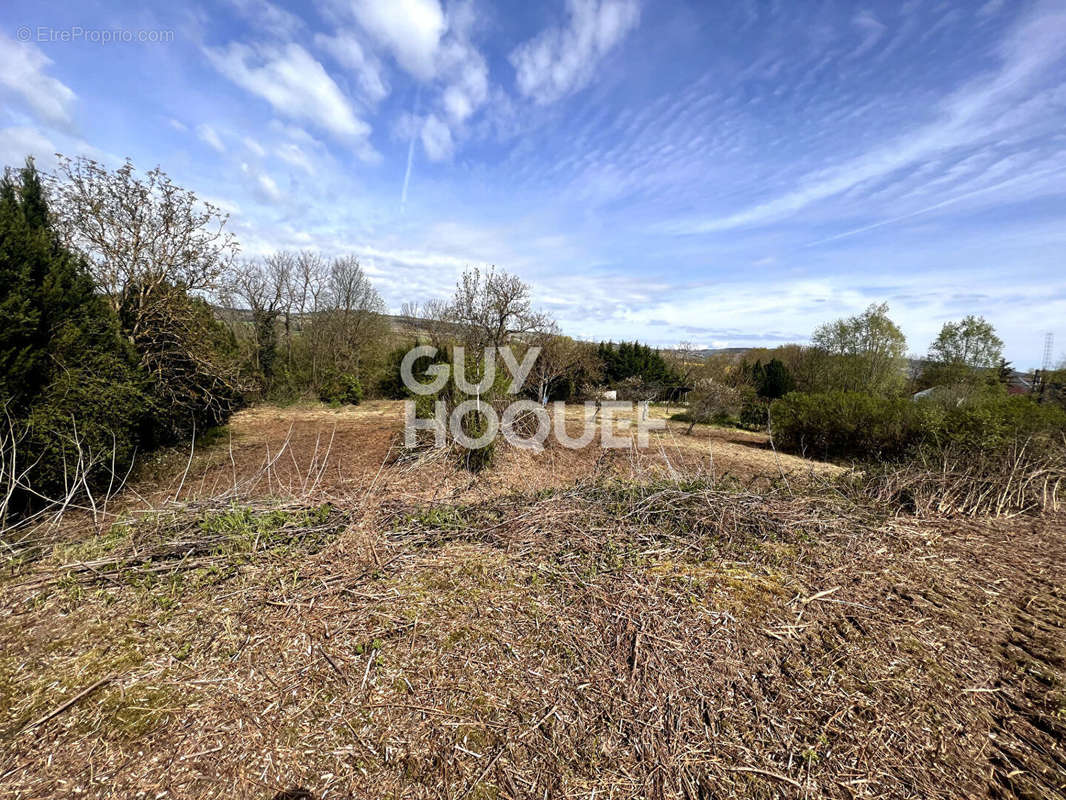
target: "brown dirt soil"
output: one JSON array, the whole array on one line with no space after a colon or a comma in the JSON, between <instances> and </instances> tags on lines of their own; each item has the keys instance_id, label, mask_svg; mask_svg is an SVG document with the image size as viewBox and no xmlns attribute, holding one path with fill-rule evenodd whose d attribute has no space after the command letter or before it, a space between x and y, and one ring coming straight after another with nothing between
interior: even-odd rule
<instances>
[{"instance_id":1,"label":"brown dirt soil","mask_svg":"<svg viewBox=\"0 0 1066 800\"><path fill-rule=\"evenodd\" d=\"M989 521L897 517L854 505L821 484L836 469L772 454L754 434L699 427L692 438L672 427L649 453L584 451L506 452L499 469L476 478L440 457L403 458L394 453L401 413L395 404L374 403L352 410L261 408L239 414L228 435L194 455L179 493L189 454L172 454L142 473L123 503L132 516L121 524L94 529L88 520L23 545L0 587L0 792L11 797L190 797L699 798L1066 797L1066 519L1051 516ZM147 513L133 511L177 495L184 500Z\"/></svg>"}]
</instances>

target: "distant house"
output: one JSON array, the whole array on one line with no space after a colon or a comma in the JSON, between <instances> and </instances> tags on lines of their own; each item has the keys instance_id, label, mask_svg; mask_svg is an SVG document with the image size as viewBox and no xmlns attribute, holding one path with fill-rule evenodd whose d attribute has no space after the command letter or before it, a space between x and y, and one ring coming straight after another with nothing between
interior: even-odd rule
<instances>
[{"instance_id":1,"label":"distant house","mask_svg":"<svg viewBox=\"0 0 1066 800\"><path fill-rule=\"evenodd\" d=\"M1033 392L1033 384L1032 377L1028 374L1016 371L1011 371L1006 380L1006 390L1009 395L1027 395ZM940 385L928 388L913 394L912 399L917 400L934 396L952 390L949 386Z\"/></svg>"},{"instance_id":2,"label":"distant house","mask_svg":"<svg viewBox=\"0 0 1066 800\"><path fill-rule=\"evenodd\" d=\"M1033 390L1033 384L1031 376L1017 371L1011 371L1007 381L1007 393L1013 395L1021 395L1030 394Z\"/></svg>"}]
</instances>

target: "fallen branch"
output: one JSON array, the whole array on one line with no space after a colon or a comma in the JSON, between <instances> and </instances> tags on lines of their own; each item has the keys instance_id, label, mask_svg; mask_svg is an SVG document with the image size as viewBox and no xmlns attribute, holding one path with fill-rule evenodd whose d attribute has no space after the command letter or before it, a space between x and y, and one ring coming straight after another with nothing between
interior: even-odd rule
<instances>
[{"instance_id":1,"label":"fallen branch","mask_svg":"<svg viewBox=\"0 0 1066 800\"><path fill-rule=\"evenodd\" d=\"M26 731L31 730L47 722L61 714L79 701L93 693L105 685L114 680L117 676L113 674L101 679L80 692L73 697L52 711L32 722L25 725L16 732L16 736Z\"/></svg>"}]
</instances>

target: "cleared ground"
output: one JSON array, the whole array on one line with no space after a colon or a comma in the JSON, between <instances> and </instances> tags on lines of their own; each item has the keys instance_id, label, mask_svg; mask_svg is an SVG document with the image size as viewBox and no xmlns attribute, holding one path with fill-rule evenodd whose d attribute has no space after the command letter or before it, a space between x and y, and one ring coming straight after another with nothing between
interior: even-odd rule
<instances>
[{"instance_id":1,"label":"cleared ground","mask_svg":"<svg viewBox=\"0 0 1066 800\"><path fill-rule=\"evenodd\" d=\"M374 401L358 407L329 408L317 405L288 407L263 406L238 413L206 450L164 453L143 469L134 488L154 505L163 500L215 497L227 492L244 497L313 496L345 505L396 497L417 497L441 501L571 486L574 482L608 478L639 480L682 474L761 485L791 477L829 476L843 472L839 467L772 451L766 434L698 424L689 435L689 424L666 420L678 407L651 406L648 416L668 421L666 431L653 431L648 449L604 451L596 438L590 446L577 451L554 445L540 454L508 448L498 467L476 478L452 459L406 456L402 446L403 404L399 401ZM567 430L574 438L582 432L585 409L579 405L567 406ZM635 423L635 411L615 413L617 435L623 436Z\"/></svg>"},{"instance_id":2,"label":"cleared ground","mask_svg":"<svg viewBox=\"0 0 1066 800\"><path fill-rule=\"evenodd\" d=\"M498 469L476 477L443 456L400 450L401 406L373 402L357 409L261 408L244 412L197 452L165 454L145 468L118 504L120 523L99 513L14 544L0 593L0 787L6 796L233 797L1065 797L1066 789L1066 541L1061 517L984 521L894 517L850 502L829 483L839 469L772 452L758 434L674 423L647 451L505 451Z\"/></svg>"}]
</instances>

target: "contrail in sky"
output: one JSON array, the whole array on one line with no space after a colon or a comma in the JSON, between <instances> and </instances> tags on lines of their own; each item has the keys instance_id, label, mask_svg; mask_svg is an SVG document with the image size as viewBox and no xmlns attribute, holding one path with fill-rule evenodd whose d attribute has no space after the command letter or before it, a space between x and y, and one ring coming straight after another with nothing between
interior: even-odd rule
<instances>
[{"instance_id":1,"label":"contrail in sky","mask_svg":"<svg viewBox=\"0 0 1066 800\"><path fill-rule=\"evenodd\" d=\"M412 130L409 146L405 173L401 196L401 213L405 212L408 190L412 167L415 142L417 127ZM414 107L413 116L417 121L420 93L420 88L416 95Z\"/></svg>"}]
</instances>

